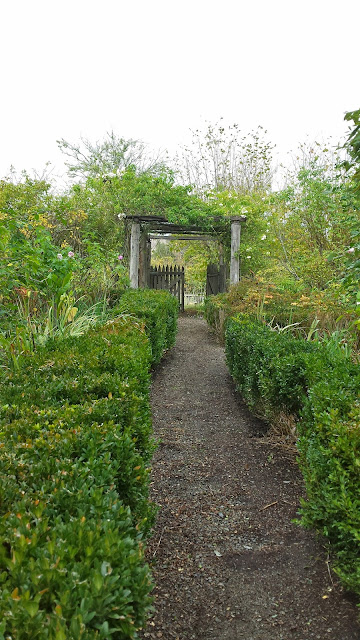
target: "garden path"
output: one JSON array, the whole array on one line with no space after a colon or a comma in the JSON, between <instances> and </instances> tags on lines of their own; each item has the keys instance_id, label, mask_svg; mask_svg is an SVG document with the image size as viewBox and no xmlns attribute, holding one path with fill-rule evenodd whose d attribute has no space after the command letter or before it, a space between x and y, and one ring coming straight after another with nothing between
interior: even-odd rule
<instances>
[{"instance_id":1,"label":"garden path","mask_svg":"<svg viewBox=\"0 0 360 640\"><path fill-rule=\"evenodd\" d=\"M156 585L154 592L156 612L141 637L168 640L309 640L360 640L360 629L355 602L343 593L334 574L324 545L314 534L291 522L297 515L300 499L304 491L294 452L263 437L263 424L250 415L237 394L226 367L223 349L212 335L203 319L196 316L181 316L176 347L168 353L154 374L152 393L153 418L155 435L161 442L154 459L151 490L152 498L160 507L155 531L147 552Z\"/></svg>"}]
</instances>

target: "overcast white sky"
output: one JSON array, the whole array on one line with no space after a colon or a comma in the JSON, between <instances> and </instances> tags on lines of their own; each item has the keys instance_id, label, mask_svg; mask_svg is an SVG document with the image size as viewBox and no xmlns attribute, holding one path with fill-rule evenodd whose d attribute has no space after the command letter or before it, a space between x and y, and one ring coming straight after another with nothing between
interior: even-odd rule
<instances>
[{"instance_id":1,"label":"overcast white sky","mask_svg":"<svg viewBox=\"0 0 360 640\"><path fill-rule=\"evenodd\" d=\"M172 152L189 137L189 129L197 129L206 121L215 123L222 115L227 123L237 123L245 134L260 124L268 130L268 138L277 145L282 155L309 136L311 140L332 135L335 141L348 129L343 120L345 111L360 108L358 25L360 21L360 0L354 0L129 0L6 0L2 3L0 50L1 61L0 176L4 176L12 164L17 170L34 168L41 171L47 161L53 162L58 173L63 171L62 158L55 141L60 138L76 143L81 135L95 141L112 129L120 136L144 140L156 148L167 148Z\"/></svg>"}]
</instances>

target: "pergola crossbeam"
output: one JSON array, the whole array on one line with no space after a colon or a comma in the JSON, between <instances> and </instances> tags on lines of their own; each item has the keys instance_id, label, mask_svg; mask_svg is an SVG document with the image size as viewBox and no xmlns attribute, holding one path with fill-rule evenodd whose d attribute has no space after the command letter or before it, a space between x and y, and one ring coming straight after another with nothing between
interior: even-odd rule
<instances>
[{"instance_id":1,"label":"pergola crossbeam","mask_svg":"<svg viewBox=\"0 0 360 640\"><path fill-rule=\"evenodd\" d=\"M207 235L202 235L188 234L183 236L181 235L164 235L166 234L157 235L151 232L149 238L152 240L160 240L179 241L177 240L186 241L190 241L194 240L201 241L215 241L215 237Z\"/></svg>"}]
</instances>

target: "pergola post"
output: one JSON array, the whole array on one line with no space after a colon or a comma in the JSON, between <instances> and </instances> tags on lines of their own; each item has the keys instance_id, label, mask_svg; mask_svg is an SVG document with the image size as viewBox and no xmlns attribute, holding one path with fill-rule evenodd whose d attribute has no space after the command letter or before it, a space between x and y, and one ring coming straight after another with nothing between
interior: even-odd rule
<instances>
[{"instance_id":1,"label":"pergola post","mask_svg":"<svg viewBox=\"0 0 360 640\"><path fill-rule=\"evenodd\" d=\"M130 251L130 284L131 288L137 289L139 286L139 255L140 233L140 223L138 219L133 219L131 228Z\"/></svg>"},{"instance_id":2,"label":"pergola post","mask_svg":"<svg viewBox=\"0 0 360 640\"><path fill-rule=\"evenodd\" d=\"M139 247L140 245L139 262L139 288L146 288L150 287L150 274L151 252L151 242L147 231L141 231L140 236L140 240Z\"/></svg>"},{"instance_id":3,"label":"pergola post","mask_svg":"<svg viewBox=\"0 0 360 640\"><path fill-rule=\"evenodd\" d=\"M246 216L237 216L231 218L231 250L230 273L230 285L238 283L240 278L240 257L239 252L240 248L241 228L241 223L246 221Z\"/></svg>"}]
</instances>

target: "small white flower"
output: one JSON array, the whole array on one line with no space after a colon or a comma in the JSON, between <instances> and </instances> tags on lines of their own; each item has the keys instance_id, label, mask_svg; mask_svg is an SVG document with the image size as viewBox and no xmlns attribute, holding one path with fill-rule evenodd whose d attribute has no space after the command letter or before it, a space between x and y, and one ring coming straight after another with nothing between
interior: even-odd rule
<instances>
[{"instance_id":1,"label":"small white flower","mask_svg":"<svg viewBox=\"0 0 360 640\"><path fill-rule=\"evenodd\" d=\"M251 258L251 255L248 255L246 256L248 260L249 259Z\"/></svg>"},{"instance_id":2,"label":"small white flower","mask_svg":"<svg viewBox=\"0 0 360 640\"><path fill-rule=\"evenodd\" d=\"M261 240L265 240L267 237L266 233L265 235L264 233L261 237Z\"/></svg>"},{"instance_id":3,"label":"small white flower","mask_svg":"<svg viewBox=\"0 0 360 640\"><path fill-rule=\"evenodd\" d=\"M355 252L355 248L353 247L352 247L348 249L347 252L347 253L351 254Z\"/></svg>"},{"instance_id":4,"label":"small white flower","mask_svg":"<svg viewBox=\"0 0 360 640\"><path fill-rule=\"evenodd\" d=\"M63 259L63 257L61 253L58 253L57 256L58 259L61 260Z\"/></svg>"}]
</instances>

